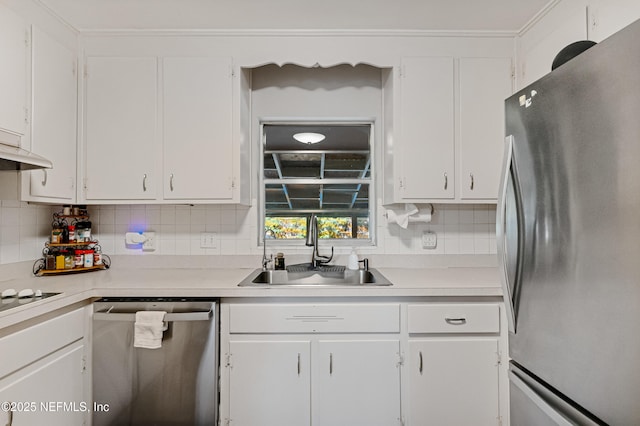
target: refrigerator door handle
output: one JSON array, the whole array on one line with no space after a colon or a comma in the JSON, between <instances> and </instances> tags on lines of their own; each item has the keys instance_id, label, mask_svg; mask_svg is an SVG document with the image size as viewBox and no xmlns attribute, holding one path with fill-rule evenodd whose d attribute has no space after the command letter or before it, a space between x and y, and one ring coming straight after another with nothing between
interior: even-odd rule
<instances>
[{"instance_id":1,"label":"refrigerator door handle","mask_svg":"<svg viewBox=\"0 0 640 426\"><path fill-rule=\"evenodd\" d=\"M513 154L513 147L514 137L510 135L505 138L505 145L503 163L503 174L501 178L496 224L497 246L500 274L508 323L508 327L511 332L515 333L516 329L516 316L514 298L515 290L517 283L510 283L508 267L507 253L506 216L507 210L508 185L514 171ZM517 260L520 256L521 236L518 235L518 251ZM516 274L515 280L519 279L519 274ZM513 182L514 189L517 185L517 182ZM517 225L518 233L520 233L520 226ZM516 206L521 204L516 200ZM519 259L515 262L519 263Z\"/></svg>"}]
</instances>

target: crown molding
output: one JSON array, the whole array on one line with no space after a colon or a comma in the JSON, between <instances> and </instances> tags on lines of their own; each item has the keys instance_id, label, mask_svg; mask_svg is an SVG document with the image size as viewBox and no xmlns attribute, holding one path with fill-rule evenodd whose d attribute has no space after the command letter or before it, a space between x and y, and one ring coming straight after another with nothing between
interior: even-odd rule
<instances>
[{"instance_id":1,"label":"crown molding","mask_svg":"<svg viewBox=\"0 0 640 426\"><path fill-rule=\"evenodd\" d=\"M517 36L520 31L491 31L435 30L357 30L351 29L333 30L315 29L303 30L299 29L283 30L259 29L231 30L201 29L108 29L100 30L78 29L81 35L89 37L123 37L142 36L165 37L287 37L383 37L453 37L512 38Z\"/></svg>"}]
</instances>

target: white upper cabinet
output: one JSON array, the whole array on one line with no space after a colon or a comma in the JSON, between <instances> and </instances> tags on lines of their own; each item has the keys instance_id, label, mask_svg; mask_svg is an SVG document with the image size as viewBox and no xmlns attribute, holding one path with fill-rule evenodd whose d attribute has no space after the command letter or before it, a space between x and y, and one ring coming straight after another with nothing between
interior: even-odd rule
<instances>
[{"instance_id":1,"label":"white upper cabinet","mask_svg":"<svg viewBox=\"0 0 640 426\"><path fill-rule=\"evenodd\" d=\"M454 197L454 110L454 59L450 57L412 57L403 59L401 71L401 95L399 140L399 162L397 166L401 172L397 184L400 201L431 199L448 200Z\"/></svg>"},{"instance_id":2,"label":"white upper cabinet","mask_svg":"<svg viewBox=\"0 0 640 426\"><path fill-rule=\"evenodd\" d=\"M504 100L512 94L512 62L510 58L459 58L459 115L460 140L458 193L462 200L496 201L501 174L504 140Z\"/></svg>"},{"instance_id":3,"label":"white upper cabinet","mask_svg":"<svg viewBox=\"0 0 640 426\"><path fill-rule=\"evenodd\" d=\"M590 39L599 42L605 39L640 18L640 3L636 0L593 0L588 9L589 15L589 33Z\"/></svg>"},{"instance_id":4,"label":"white upper cabinet","mask_svg":"<svg viewBox=\"0 0 640 426\"><path fill-rule=\"evenodd\" d=\"M524 88L550 72L554 58L564 47L576 41L588 39L586 12L587 8L585 4L576 4L576 2L561 2L537 23L518 38L518 88Z\"/></svg>"},{"instance_id":5,"label":"white upper cabinet","mask_svg":"<svg viewBox=\"0 0 640 426\"><path fill-rule=\"evenodd\" d=\"M164 199L179 200L231 199L233 195L233 171L232 106L232 66L230 58L194 57L163 58L163 81L164 177Z\"/></svg>"},{"instance_id":6,"label":"white upper cabinet","mask_svg":"<svg viewBox=\"0 0 640 426\"><path fill-rule=\"evenodd\" d=\"M232 80L232 62L230 58L203 57L113 57L91 56L87 58L84 185L86 201L146 203L185 201L196 203L211 202L234 202L234 166Z\"/></svg>"},{"instance_id":7,"label":"white upper cabinet","mask_svg":"<svg viewBox=\"0 0 640 426\"><path fill-rule=\"evenodd\" d=\"M30 171L28 190L23 193L23 200L36 201L63 201L72 202L75 198L76 165L77 99L76 53L34 26L32 32L32 105L31 150L53 161L53 168Z\"/></svg>"},{"instance_id":8,"label":"white upper cabinet","mask_svg":"<svg viewBox=\"0 0 640 426\"><path fill-rule=\"evenodd\" d=\"M157 59L153 57L87 57L86 93L86 110L84 182L86 200L152 200L156 198L157 192L156 188L159 177L156 169L157 135Z\"/></svg>"},{"instance_id":9,"label":"white upper cabinet","mask_svg":"<svg viewBox=\"0 0 640 426\"><path fill-rule=\"evenodd\" d=\"M25 21L11 10L0 4L0 64L0 122L0 132L10 134L8 135L0 134L0 142L19 145L20 137L25 134L27 126L27 79L28 71L27 67L28 43L28 28Z\"/></svg>"},{"instance_id":10,"label":"white upper cabinet","mask_svg":"<svg viewBox=\"0 0 640 426\"><path fill-rule=\"evenodd\" d=\"M392 185L386 183L384 203L422 202L457 203L473 202L496 203L501 167L504 132L504 101L512 92L512 71L511 58L497 57L478 58L428 57L407 57L402 60L399 85L399 112L394 114L392 147L387 139L387 153L393 149L393 160L389 164L394 181Z\"/></svg>"}]
</instances>

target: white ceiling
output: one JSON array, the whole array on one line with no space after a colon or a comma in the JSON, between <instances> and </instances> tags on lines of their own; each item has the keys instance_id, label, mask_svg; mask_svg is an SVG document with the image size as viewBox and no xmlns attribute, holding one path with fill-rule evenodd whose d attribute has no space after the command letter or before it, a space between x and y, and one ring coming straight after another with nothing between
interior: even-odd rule
<instances>
[{"instance_id":1,"label":"white ceiling","mask_svg":"<svg viewBox=\"0 0 640 426\"><path fill-rule=\"evenodd\" d=\"M515 32L520 30L540 11L550 4L560 0L268 0L38 0L78 30L137 29L176 30L184 29L197 30L371 30L408 30L494 32Z\"/></svg>"}]
</instances>

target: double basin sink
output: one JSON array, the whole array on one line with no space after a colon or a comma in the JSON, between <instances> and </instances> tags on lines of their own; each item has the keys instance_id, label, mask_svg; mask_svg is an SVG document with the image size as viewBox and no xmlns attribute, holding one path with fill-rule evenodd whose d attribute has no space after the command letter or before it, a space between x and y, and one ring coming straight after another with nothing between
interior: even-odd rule
<instances>
[{"instance_id":1,"label":"double basin sink","mask_svg":"<svg viewBox=\"0 0 640 426\"><path fill-rule=\"evenodd\" d=\"M362 270L348 270L343 267L327 266L320 266L312 269L311 265L294 265L298 267L287 270L263 270L259 269L253 272L238 285L241 286L251 286L255 287L276 286L391 286L392 284L381 273L374 269Z\"/></svg>"}]
</instances>

